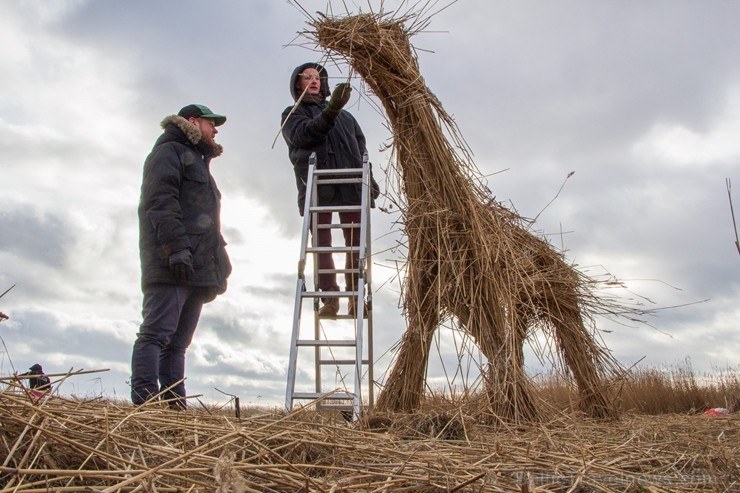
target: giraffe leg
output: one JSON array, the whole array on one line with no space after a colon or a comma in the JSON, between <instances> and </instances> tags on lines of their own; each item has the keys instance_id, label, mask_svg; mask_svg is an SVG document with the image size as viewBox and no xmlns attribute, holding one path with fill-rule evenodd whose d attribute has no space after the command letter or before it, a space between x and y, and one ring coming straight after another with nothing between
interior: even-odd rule
<instances>
[{"instance_id":1,"label":"giraffe leg","mask_svg":"<svg viewBox=\"0 0 740 493\"><path fill-rule=\"evenodd\" d=\"M434 280L432 275L425 272L420 277L419 282L409 283L405 305L408 312L409 326L402 338L396 361L383 389L380 393L375 408L382 412L410 412L420 407L426 381L426 374L432 337L439 323L439 316L434 297L429 294L433 292Z\"/></svg>"}]
</instances>

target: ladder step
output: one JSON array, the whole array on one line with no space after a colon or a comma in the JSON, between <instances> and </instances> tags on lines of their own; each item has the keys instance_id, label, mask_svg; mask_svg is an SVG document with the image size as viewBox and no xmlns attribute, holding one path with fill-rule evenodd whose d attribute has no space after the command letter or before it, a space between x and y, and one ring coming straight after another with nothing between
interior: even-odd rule
<instances>
[{"instance_id":1,"label":"ladder step","mask_svg":"<svg viewBox=\"0 0 740 493\"><path fill-rule=\"evenodd\" d=\"M357 212L361 211L361 206L313 206L309 208L309 212Z\"/></svg>"},{"instance_id":2,"label":"ladder step","mask_svg":"<svg viewBox=\"0 0 740 493\"><path fill-rule=\"evenodd\" d=\"M360 248L352 246L339 246L335 247L307 247L306 250L307 253L342 253L359 252Z\"/></svg>"},{"instance_id":3,"label":"ladder step","mask_svg":"<svg viewBox=\"0 0 740 493\"><path fill-rule=\"evenodd\" d=\"M305 339L300 339L296 341L296 345L300 347L356 347L356 339L325 340Z\"/></svg>"},{"instance_id":4,"label":"ladder step","mask_svg":"<svg viewBox=\"0 0 740 493\"><path fill-rule=\"evenodd\" d=\"M345 274L350 273L359 274L359 269L318 269L318 274Z\"/></svg>"},{"instance_id":5,"label":"ladder step","mask_svg":"<svg viewBox=\"0 0 740 493\"><path fill-rule=\"evenodd\" d=\"M315 400L324 397L325 399L338 400L343 400L354 399L354 395L346 392L336 392L328 396L324 393L316 392L296 392L291 396L295 399L308 399Z\"/></svg>"},{"instance_id":6,"label":"ladder step","mask_svg":"<svg viewBox=\"0 0 740 493\"><path fill-rule=\"evenodd\" d=\"M304 298L337 298L356 297L358 293L357 291L303 291L300 295Z\"/></svg>"},{"instance_id":7,"label":"ladder step","mask_svg":"<svg viewBox=\"0 0 740 493\"><path fill-rule=\"evenodd\" d=\"M314 169L313 173L315 176L330 175L357 175L362 176L363 168L350 168L328 169L323 169Z\"/></svg>"},{"instance_id":8,"label":"ladder step","mask_svg":"<svg viewBox=\"0 0 740 493\"><path fill-rule=\"evenodd\" d=\"M326 359L319 360L319 364L324 365L355 365L357 360L351 359L338 359L334 360ZM362 364L365 365L369 364L369 360L362 360Z\"/></svg>"},{"instance_id":9,"label":"ladder step","mask_svg":"<svg viewBox=\"0 0 740 493\"><path fill-rule=\"evenodd\" d=\"M321 224L317 225L317 229L345 229L358 228L361 226L357 223L331 223L327 224Z\"/></svg>"},{"instance_id":10,"label":"ladder step","mask_svg":"<svg viewBox=\"0 0 740 493\"><path fill-rule=\"evenodd\" d=\"M316 181L318 185L333 184L358 184L362 183L362 177L352 178L330 178L326 177Z\"/></svg>"},{"instance_id":11,"label":"ladder step","mask_svg":"<svg viewBox=\"0 0 740 493\"><path fill-rule=\"evenodd\" d=\"M322 317L319 319L323 321L330 320L354 320L357 318L355 314L351 316L347 314L337 314L335 317L331 318L326 317ZM363 319L367 319L368 317L367 312L363 312Z\"/></svg>"}]
</instances>

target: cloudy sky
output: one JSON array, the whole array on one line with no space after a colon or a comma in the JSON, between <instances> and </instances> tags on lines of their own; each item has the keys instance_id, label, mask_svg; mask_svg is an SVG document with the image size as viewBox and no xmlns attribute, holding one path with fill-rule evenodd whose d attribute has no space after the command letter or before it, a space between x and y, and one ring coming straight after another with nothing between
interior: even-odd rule
<instances>
[{"instance_id":1,"label":"cloudy sky","mask_svg":"<svg viewBox=\"0 0 740 493\"><path fill-rule=\"evenodd\" d=\"M228 400L215 389L239 395L244 404L281 404L284 394L300 228L292 171L279 130L279 115L291 102L287 81L296 64L323 59L295 35L307 28L305 14L288 1L171 2L94 0L17 1L0 2L0 135L2 190L0 197L0 292L15 285L0 301L0 310L11 318L0 323L0 377L23 371L38 361L49 372L105 369L109 371L69 379L62 391L79 395L127 398L131 347L141 319L136 211L143 160L160 132L159 121L191 102L201 103L229 116L218 137L226 152L212 166L224 198L222 221L234 267L228 293L206 306L188 358L188 392L216 402ZM608 346L623 365L670 367L689 361L698 374L740 366L740 267L725 181L729 177L740 190L740 31L736 28L740 5L733 0L628 2L460 0L434 15L426 31L412 38L426 82L455 119L495 197L527 217L538 217L535 227L581 269L597 277L607 272L626 282L625 301L639 300L657 311L647 319L650 325L601 322ZM382 379L390 361L390 349L406 328L398 301L396 214L373 211L376 378ZM349 107L367 134L371 158L382 181L389 157L390 133L357 79ZM334 2L334 13L368 11L368 0ZM307 12L327 11L327 1L302 0ZM437 354L449 354L456 341L444 333ZM385 1L385 10L397 9L399 2ZM347 68L327 65L333 76ZM740 191L733 194L740 210ZM426 15L450 2L438 3Z\"/></svg>"}]
</instances>

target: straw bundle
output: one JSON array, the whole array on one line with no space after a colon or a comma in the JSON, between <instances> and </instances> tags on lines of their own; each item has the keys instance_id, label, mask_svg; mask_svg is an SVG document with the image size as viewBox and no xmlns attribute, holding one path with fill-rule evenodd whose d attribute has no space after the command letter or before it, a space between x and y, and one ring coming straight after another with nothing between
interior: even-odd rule
<instances>
[{"instance_id":1,"label":"straw bundle","mask_svg":"<svg viewBox=\"0 0 740 493\"><path fill-rule=\"evenodd\" d=\"M603 386L606 378L619 367L604 348L595 341L588 307L601 303L592 293L592 281L573 267L544 240L531 233L522 217L494 200L474 166L453 121L424 82L404 24L410 17L394 18L386 14L361 14L340 18L321 17L310 24L316 31L308 33L331 56L340 55L359 74L382 104L393 132L395 161L403 210L403 227L408 240L407 270L404 288L404 306L408 323L395 364L376 406L381 410L408 412L418 408L422 398L432 336L441 323L453 319L470 334L489 362L483 373L492 413L500 419L518 421L536 419L538 411L531 385L524 371L523 345L534 329L541 329L553 343L561 363L571 372L580 391L581 406L590 416L602 418L616 415Z\"/></svg>"},{"instance_id":2,"label":"straw bundle","mask_svg":"<svg viewBox=\"0 0 740 493\"><path fill-rule=\"evenodd\" d=\"M367 422L346 423L342 418L301 409L289 415L265 410L242 410L240 419L217 409L192 408L181 413L153 405L138 407L99 399L78 400L53 397L40 401L8 388L0 391L0 493L85 492L205 492L228 493L261 492L431 492L598 491L606 493L632 491L735 491L738 483L740 415L711 418L700 416L625 416L622 422L606 427L593 420L575 420L561 415L557 420L516 426L516 435L506 428L483 426L463 414L391 415L371 431Z\"/></svg>"}]
</instances>

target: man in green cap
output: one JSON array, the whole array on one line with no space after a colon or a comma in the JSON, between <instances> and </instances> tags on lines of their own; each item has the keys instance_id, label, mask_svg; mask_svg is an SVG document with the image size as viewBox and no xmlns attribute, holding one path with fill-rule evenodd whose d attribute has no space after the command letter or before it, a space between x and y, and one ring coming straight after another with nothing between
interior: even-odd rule
<instances>
[{"instance_id":1,"label":"man in green cap","mask_svg":"<svg viewBox=\"0 0 740 493\"><path fill-rule=\"evenodd\" d=\"M178 114L166 117L161 124L164 130L145 161L138 214L139 218L143 303L142 312L143 320L133 347L132 360L131 397L134 404L141 404L156 397L167 401L171 408L181 409L186 407L184 378L185 352L191 342L203 305L225 291L231 267L220 228L220 194L210 170L210 161L223 153L223 147L215 142L218 129L226 120L225 116L213 113L207 106L192 104L182 108Z\"/></svg>"}]
</instances>

